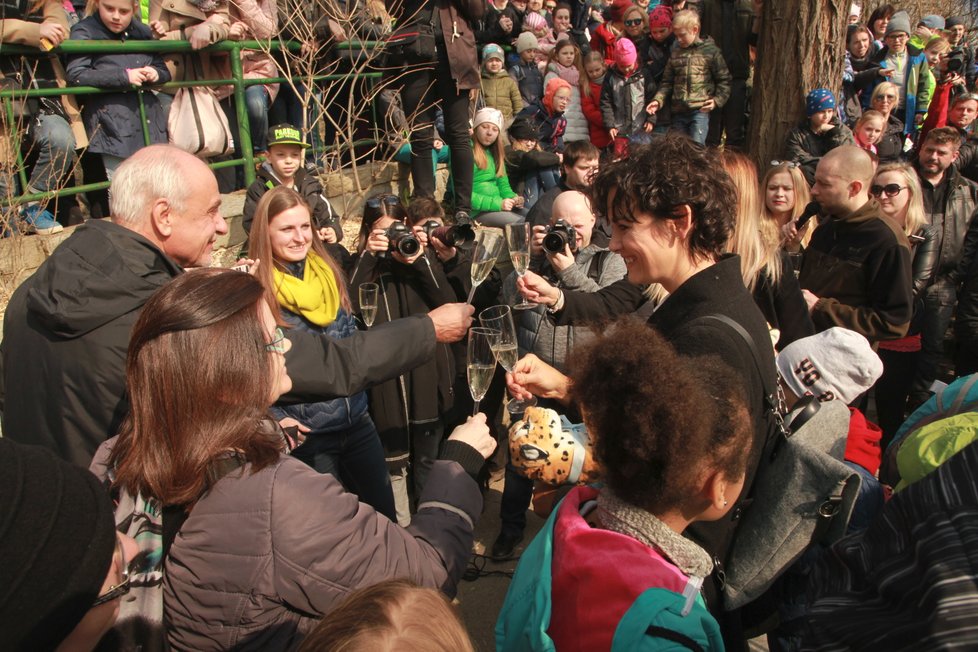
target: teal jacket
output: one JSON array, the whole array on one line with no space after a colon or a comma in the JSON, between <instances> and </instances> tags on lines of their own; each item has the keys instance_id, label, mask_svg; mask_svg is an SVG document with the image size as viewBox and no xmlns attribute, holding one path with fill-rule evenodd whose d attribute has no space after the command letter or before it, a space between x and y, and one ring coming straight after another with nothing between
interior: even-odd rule
<instances>
[{"instance_id":1,"label":"teal jacket","mask_svg":"<svg viewBox=\"0 0 978 652\"><path fill-rule=\"evenodd\" d=\"M907 51L908 57L903 88L905 117L904 121L906 134L911 134L916 130L915 115L920 114L925 114L930 103L931 91L928 87L927 80L929 73L929 66L925 55L922 50L907 45ZM886 58L888 54L888 48L884 47L872 58L873 62L884 68L889 68ZM876 83L873 88L885 79L878 77Z\"/></svg>"}]
</instances>

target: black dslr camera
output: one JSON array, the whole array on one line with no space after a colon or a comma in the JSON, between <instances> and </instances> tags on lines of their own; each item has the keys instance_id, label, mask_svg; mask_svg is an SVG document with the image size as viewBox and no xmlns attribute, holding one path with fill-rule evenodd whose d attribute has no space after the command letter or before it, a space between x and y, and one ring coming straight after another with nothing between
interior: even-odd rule
<instances>
[{"instance_id":1,"label":"black dslr camera","mask_svg":"<svg viewBox=\"0 0 978 652\"><path fill-rule=\"evenodd\" d=\"M411 230L404 224L400 222L395 222L386 229L385 234L389 241L388 251L392 253L396 252L405 257L409 257L413 256L419 252L421 247L420 242Z\"/></svg>"},{"instance_id":2,"label":"black dslr camera","mask_svg":"<svg viewBox=\"0 0 978 652\"><path fill-rule=\"evenodd\" d=\"M427 220L422 226L422 230L428 235L429 239L436 239L447 247L456 247L468 242L472 242L476 236L471 224L443 225L436 220Z\"/></svg>"},{"instance_id":3,"label":"black dslr camera","mask_svg":"<svg viewBox=\"0 0 978 652\"><path fill-rule=\"evenodd\" d=\"M544 250L549 253L554 255L563 253L568 244L573 251L576 246L576 230L562 220L558 220L552 225L547 227L542 244Z\"/></svg>"},{"instance_id":4,"label":"black dslr camera","mask_svg":"<svg viewBox=\"0 0 978 652\"><path fill-rule=\"evenodd\" d=\"M961 50L957 49L951 52L946 59L945 70L948 73L952 73L963 74L965 63L964 53Z\"/></svg>"}]
</instances>

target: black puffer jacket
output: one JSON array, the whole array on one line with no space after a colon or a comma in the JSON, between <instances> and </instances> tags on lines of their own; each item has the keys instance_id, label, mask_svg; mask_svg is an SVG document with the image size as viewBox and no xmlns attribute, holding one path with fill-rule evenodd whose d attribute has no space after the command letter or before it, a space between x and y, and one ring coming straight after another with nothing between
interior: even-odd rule
<instances>
[{"instance_id":1,"label":"black puffer jacket","mask_svg":"<svg viewBox=\"0 0 978 652\"><path fill-rule=\"evenodd\" d=\"M67 460L87 467L99 445L117 432L129 406L125 396L125 363L130 333L143 305L156 291L183 270L147 239L127 228L106 221L92 220L81 226L13 293L5 314L0 355L2 361L3 435L22 443L42 445ZM434 328L429 318L421 316L338 340L289 330L288 335L293 344L285 359L294 388L282 401L307 402L351 394L397 375L431 358L435 349Z\"/></svg>"},{"instance_id":2,"label":"black puffer jacket","mask_svg":"<svg viewBox=\"0 0 978 652\"><path fill-rule=\"evenodd\" d=\"M66 71L69 84L79 86L88 86L121 91L117 93L92 95L85 99L82 111L84 123L90 137L89 151L124 158L130 156L145 145L140 118L139 101L136 93L120 92L132 88L126 70L151 66L159 75L158 83L170 82L171 76L160 54L140 53L118 53L113 54L74 55L69 58ZM97 13L76 24L71 30L71 40L107 40L121 42L153 39L151 28L134 19L126 30L118 34L108 30ZM151 144L166 143L168 139L166 114L157 97L151 92L144 92L143 97L150 140Z\"/></svg>"}]
</instances>

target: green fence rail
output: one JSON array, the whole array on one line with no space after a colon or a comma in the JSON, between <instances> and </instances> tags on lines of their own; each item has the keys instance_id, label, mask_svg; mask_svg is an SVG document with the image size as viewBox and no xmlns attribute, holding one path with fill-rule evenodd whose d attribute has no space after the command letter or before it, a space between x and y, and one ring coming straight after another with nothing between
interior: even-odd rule
<instances>
[{"instance_id":1,"label":"green fence rail","mask_svg":"<svg viewBox=\"0 0 978 652\"><path fill-rule=\"evenodd\" d=\"M26 98L129 92L137 93L144 143L150 143L143 98L143 93L155 90L171 90L193 86L231 86L238 127L238 142L242 157L208 163L212 170L243 166L245 185L250 185L255 179L255 160L245 97L246 88L255 85L290 82L290 77L244 79L240 55L242 50L255 50L273 52L284 50L299 51L302 43L277 41L265 42L251 40L219 42L201 50L193 50L188 41L166 40L120 42L112 40L67 40L50 52L59 54L157 53L164 54L200 52L229 52L231 79L191 80L152 85L148 88L134 87L126 91L102 89L88 86L69 86L62 88L0 90L0 103L12 132L12 140L18 174L23 190L29 186L22 156L14 109L14 101ZM0 205L16 205L26 202L105 189L110 185L108 181L79 185L42 193L23 194L16 197L0 198ZM291 80L317 83L354 78L368 79L372 85L383 76L380 72L329 74L312 76L292 75ZM49 54L30 47L6 45L0 46L3 55L45 56ZM337 50L373 50L379 43L367 41L351 41L335 44ZM374 138L354 141L349 145L356 147L377 142L377 120L373 114ZM336 150L335 145L318 151Z\"/></svg>"}]
</instances>

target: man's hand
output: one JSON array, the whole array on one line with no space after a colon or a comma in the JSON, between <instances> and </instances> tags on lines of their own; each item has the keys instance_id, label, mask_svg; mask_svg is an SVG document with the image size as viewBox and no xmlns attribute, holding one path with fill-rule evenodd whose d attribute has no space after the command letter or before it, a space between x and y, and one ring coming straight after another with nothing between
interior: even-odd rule
<instances>
[{"instance_id":1,"label":"man's hand","mask_svg":"<svg viewBox=\"0 0 978 652\"><path fill-rule=\"evenodd\" d=\"M574 255L570 248L569 244L565 245L564 251L558 254L552 254L548 253L547 256L553 269L557 271L562 271L573 265L575 261Z\"/></svg>"},{"instance_id":2,"label":"man's hand","mask_svg":"<svg viewBox=\"0 0 978 652\"><path fill-rule=\"evenodd\" d=\"M451 261L457 254L457 248L447 246L438 239L433 237L430 242L439 260L443 262Z\"/></svg>"},{"instance_id":3,"label":"man's hand","mask_svg":"<svg viewBox=\"0 0 978 652\"><path fill-rule=\"evenodd\" d=\"M554 305L559 299L559 290L537 274L528 270L524 276L517 279L517 288L526 299L531 302L548 306Z\"/></svg>"},{"instance_id":4,"label":"man's hand","mask_svg":"<svg viewBox=\"0 0 978 652\"><path fill-rule=\"evenodd\" d=\"M700 107L700 112L708 113L712 111L716 107L716 103L714 99L710 98Z\"/></svg>"},{"instance_id":5,"label":"man's hand","mask_svg":"<svg viewBox=\"0 0 978 652\"><path fill-rule=\"evenodd\" d=\"M819 297L815 296L813 293L806 289L803 289L802 292L807 305L810 312L814 310L815 306L819 299Z\"/></svg>"},{"instance_id":6,"label":"man's hand","mask_svg":"<svg viewBox=\"0 0 978 652\"><path fill-rule=\"evenodd\" d=\"M514 26L512 20L508 16L504 15L499 18L499 22L498 24L503 33L508 34L512 32Z\"/></svg>"},{"instance_id":7,"label":"man's hand","mask_svg":"<svg viewBox=\"0 0 978 652\"><path fill-rule=\"evenodd\" d=\"M487 460L492 454L497 445L489 430L486 420L486 415L481 412L473 416L468 417L465 423L458 426L453 430L448 439L464 443L474 448Z\"/></svg>"},{"instance_id":8,"label":"man's hand","mask_svg":"<svg viewBox=\"0 0 978 652\"><path fill-rule=\"evenodd\" d=\"M460 340L465 336L473 321L474 307L468 304L458 303L450 303L438 307L428 313L434 325L436 340L443 343L452 343Z\"/></svg>"},{"instance_id":9,"label":"man's hand","mask_svg":"<svg viewBox=\"0 0 978 652\"><path fill-rule=\"evenodd\" d=\"M654 127L654 123L647 122L643 125L643 129L645 133L650 133L653 131Z\"/></svg>"},{"instance_id":10,"label":"man's hand","mask_svg":"<svg viewBox=\"0 0 978 652\"><path fill-rule=\"evenodd\" d=\"M609 135L613 141L617 136L619 132L620 131L616 128L612 128L608 130Z\"/></svg>"},{"instance_id":11,"label":"man's hand","mask_svg":"<svg viewBox=\"0 0 978 652\"><path fill-rule=\"evenodd\" d=\"M532 227L530 247L530 252L532 256L541 256L545 253L541 245L545 236L547 227L542 225L539 225Z\"/></svg>"},{"instance_id":12,"label":"man's hand","mask_svg":"<svg viewBox=\"0 0 978 652\"><path fill-rule=\"evenodd\" d=\"M507 387L515 399L525 400L537 396L558 401L565 404L569 402L570 379L566 376L551 366L545 363L533 354L528 354L517 362L512 372L506 374Z\"/></svg>"}]
</instances>

